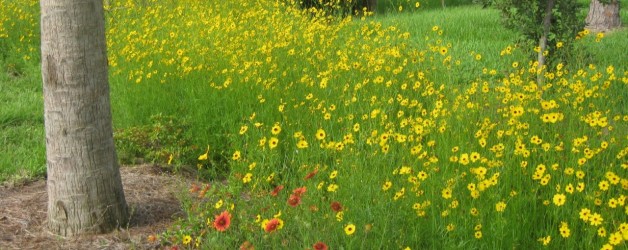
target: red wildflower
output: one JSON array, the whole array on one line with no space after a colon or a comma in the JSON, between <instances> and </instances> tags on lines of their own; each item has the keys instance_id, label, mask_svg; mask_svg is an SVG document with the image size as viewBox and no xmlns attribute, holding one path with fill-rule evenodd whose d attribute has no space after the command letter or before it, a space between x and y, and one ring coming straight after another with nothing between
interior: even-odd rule
<instances>
[{"instance_id":1,"label":"red wildflower","mask_svg":"<svg viewBox=\"0 0 628 250\"><path fill-rule=\"evenodd\" d=\"M315 170L307 174L304 178L304 180L307 180L313 177L317 174L318 170L318 168L315 169Z\"/></svg>"},{"instance_id":2,"label":"red wildflower","mask_svg":"<svg viewBox=\"0 0 628 250\"><path fill-rule=\"evenodd\" d=\"M313 249L316 250L328 250L328 246L324 243L319 241L318 243L317 241L317 243L313 245Z\"/></svg>"},{"instance_id":3,"label":"red wildflower","mask_svg":"<svg viewBox=\"0 0 628 250\"><path fill-rule=\"evenodd\" d=\"M339 202L335 201L331 203L331 209L336 212L339 212L343 210L342 206Z\"/></svg>"},{"instance_id":4,"label":"red wildflower","mask_svg":"<svg viewBox=\"0 0 628 250\"><path fill-rule=\"evenodd\" d=\"M293 190L293 195L301 197L306 191L306 187L299 187L301 188L297 188Z\"/></svg>"},{"instance_id":5,"label":"red wildflower","mask_svg":"<svg viewBox=\"0 0 628 250\"><path fill-rule=\"evenodd\" d=\"M156 235L152 234L148 236L147 239L148 242L153 243L157 241L158 239Z\"/></svg>"},{"instance_id":6,"label":"red wildflower","mask_svg":"<svg viewBox=\"0 0 628 250\"><path fill-rule=\"evenodd\" d=\"M279 219L275 218L274 218L270 220L266 223L266 224L264 228L265 232L269 233L275 231L278 227L280 222Z\"/></svg>"},{"instance_id":7,"label":"red wildflower","mask_svg":"<svg viewBox=\"0 0 628 250\"><path fill-rule=\"evenodd\" d=\"M283 185L278 185L280 186L275 187L273 191L271 192L271 196L277 196L278 194L284 187Z\"/></svg>"},{"instance_id":8,"label":"red wildflower","mask_svg":"<svg viewBox=\"0 0 628 250\"><path fill-rule=\"evenodd\" d=\"M190 194L191 193L194 193L200 190L200 187L195 183L193 183L189 189Z\"/></svg>"},{"instance_id":9,"label":"red wildflower","mask_svg":"<svg viewBox=\"0 0 628 250\"><path fill-rule=\"evenodd\" d=\"M222 232L229 228L230 224L231 216L229 212L227 211L223 211L222 213L216 216L214 221L213 225L215 229Z\"/></svg>"},{"instance_id":10,"label":"red wildflower","mask_svg":"<svg viewBox=\"0 0 628 250\"><path fill-rule=\"evenodd\" d=\"M248 241L244 241L246 242L243 242L239 249L242 250L253 250L255 249L253 245Z\"/></svg>"},{"instance_id":11,"label":"red wildflower","mask_svg":"<svg viewBox=\"0 0 628 250\"><path fill-rule=\"evenodd\" d=\"M206 184L206 186L205 184L203 188L199 193L198 198L203 198L208 190L212 187L211 186L210 184Z\"/></svg>"},{"instance_id":12,"label":"red wildflower","mask_svg":"<svg viewBox=\"0 0 628 250\"><path fill-rule=\"evenodd\" d=\"M290 206L294 207L298 206L301 202L301 197L297 195L293 194L291 194L287 202Z\"/></svg>"}]
</instances>

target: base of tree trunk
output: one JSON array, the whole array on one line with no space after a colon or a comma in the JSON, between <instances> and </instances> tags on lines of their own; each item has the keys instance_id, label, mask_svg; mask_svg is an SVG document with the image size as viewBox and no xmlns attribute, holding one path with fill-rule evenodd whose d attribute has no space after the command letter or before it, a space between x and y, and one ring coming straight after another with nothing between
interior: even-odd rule
<instances>
[{"instance_id":1,"label":"base of tree trunk","mask_svg":"<svg viewBox=\"0 0 628 250\"><path fill-rule=\"evenodd\" d=\"M586 28L594 32L603 32L607 31L621 27L621 20L619 12L620 8L619 1L616 0L612 1L608 4L604 4L596 0L592 0L590 4L589 11L586 20Z\"/></svg>"}]
</instances>

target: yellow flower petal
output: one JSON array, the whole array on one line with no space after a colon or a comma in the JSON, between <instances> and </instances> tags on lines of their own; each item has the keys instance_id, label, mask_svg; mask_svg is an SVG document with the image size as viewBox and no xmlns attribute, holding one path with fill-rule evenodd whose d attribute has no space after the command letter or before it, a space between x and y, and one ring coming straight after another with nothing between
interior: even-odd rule
<instances>
[{"instance_id":1,"label":"yellow flower petal","mask_svg":"<svg viewBox=\"0 0 628 250\"><path fill-rule=\"evenodd\" d=\"M208 144L206 152L202 155L201 154L198 158L198 160L207 160L208 158L209 145Z\"/></svg>"}]
</instances>

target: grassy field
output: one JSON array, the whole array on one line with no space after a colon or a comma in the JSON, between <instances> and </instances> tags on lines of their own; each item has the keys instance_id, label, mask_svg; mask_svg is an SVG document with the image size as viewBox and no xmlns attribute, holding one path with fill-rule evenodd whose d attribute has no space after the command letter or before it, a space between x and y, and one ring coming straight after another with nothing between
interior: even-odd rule
<instances>
[{"instance_id":1,"label":"grassy field","mask_svg":"<svg viewBox=\"0 0 628 250\"><path fill-rule=\"evenodd\" d=\"M0 164L2 168L0 172L0 181L18 181L40 176L45 173L45 146L43 120L43 105L41 85L41 79L39 75L39 69L34 65L30 65L22 75L14 75L7 73L0 74L0 105L0 142L2 146L0 150Z\"/></svg>"},{"instance_id":2,"label":"grassy field","mask_svg":"<svg viewBox=\"0 0 628 250\"><path fill-rule=\"evenodd\" d=\"M0 173L0 183L10 180L12 182L43 176L45 172L45 144L43 122L43 105L41 81L37 52L39 43L37 26L38 16L36 1L25 2L17 4L2 0L0 4L0 122Z\"/></svg>"},{"instance_id":3,"label":"grassy field","mask_svg":"<svg viewBox=\"0 0 628 250\"><path fill-rule=\"evenodd\" d=\"M540 72L513 41L514 33L500 26L498 11L473 5L439 7L440 0L421 3L418 9L413 1L388 2L387 13L373 17L330 18L319 10L303 11L281 1L194 1L184 4L168 1L114 1L107 8L109 57L112 106L118 151L124 163L151 162L174 168L191 167L199 170L199 181L225 179L222 183L194 185L181 196L187 215L169 231L150 239L187 248L316 248L326 244L329 248L442 249L564 248L568 249L623 248L628 238L626 191L628 187L628 104L626 98L628 83L625 62L628 32L622 30L602 35L590 34L577 42L578 56ZM2 0L0 22L0 56L3 73L0 77L0 123L2 140L0 180L15 180L44 175L43 118L37 47L36 1L11 2ZM536 84L537 74L543 74L547 82Z\"/></svg>"}]
</instances>

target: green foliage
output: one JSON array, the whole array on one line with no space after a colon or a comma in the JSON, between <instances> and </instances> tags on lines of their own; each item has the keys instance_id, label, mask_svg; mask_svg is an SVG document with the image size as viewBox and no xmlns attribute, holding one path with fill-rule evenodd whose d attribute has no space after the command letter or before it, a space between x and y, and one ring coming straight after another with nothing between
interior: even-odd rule
<instances>
[{"instance_id":1,"label":"green foliage","mask_svg":"<svg viewBox=\"0 0 628 250\"><path fill-rule=\"evenodd\" d=\"M605 4L610 4L611 2L615 2L619 0L596 0L599 2Z\"/></svg>"},{"instance_id":2,"label":"green foliage","mask_svg":"<svg viewBox=\"0 0 628 250\"><path fill-rule=\"evenodd\" d=\"M492 6L494 4L496 0L473 0L473 3L482 5L484 7Z\"/></svg>"},{"instance_id":3,"label":"green foliage","mask_svg":"<svg viewBox=\"0 0 628 250\"><path fill-rule=\"evenodd\" d=\"M191 139L188 132L190 126L184 121L172 116L167 116L160 114L151 116L149 125L119 129L114 132L114 137L119 160L124 164L135 164L147 162L174 166L173 170L177 170L180 165L193 165L195 161L193 154L195 148L191 144Z\"/></svg>"},{"instance_id":4,"label":"green foliage","mask_svg":"<svg viewBox=\"0 0 628 250\"><path fill-rule=\"evenodd\" d=\"M552 12L551 26L549 31L547 47L549 55L548 65L552 65L562 61L568 61L575 51L573 49L573 43L578 34L584 27L584 17L580 15L580 6L576 0L556 0ZM518 41L523 48L533 48L538 42L544 31L543 24L543 20L546 15L546 8L549 1L525 0L497 0L495 6L501 10L504 26L520 34ZM534 58L536 52L529 50L530 58Z\"/></svg>"},{"instance_id":5,"label":"green foliage","mask_svg":"<svg viewBox=\"0 0 628 250\"><path fill-rule=\"evenodd\" d=\"M320 11L324 11L327 15L341 16L345 16L355 14L362 14L363 12L362 8L365 7L368 0L349 0L351 1L339 0L303 0L299 1L302 8L307 9L315 8ZM290 3L292 1L286 1Z\"/></svg>"},{"instance_id":6,"label":"green foliage","mask_svg":"<svg viewBox=\"0 0 628 250\"><path fill-rule=\"evenodd\" d=\"M228 204L233 204L237 199L244 203L250 202L252 197L248 196L234 196L240 190L235 190L228 185L218 184L203 184L195 183L188 187L181 187L182 189L186 188L190 192L182 192L178 193L177 198L182 202L182 210L187 214L181 220L177 221L175 225L180 227L180 230L169 230L161 234L162 244L167 245L178 245L182 239L185 240L185 236L193 235L197 232L205 232L204 237L196 237L192 239L191 245L196 245L211 246L212 249L237 249L237 243L246 241L251 235L246 233L240 235L232 234L224 234L215 230L209 231L206 228L212 226L214 217L226 211L234 209ZM244 218L247 217L254 217L256 214L244 213L232 214L229 227L249 228L255 225Z\"/></svg>"},{"instance_id":7,"label":"green foliage","mask_svg":"<svg viewBox=\"0 0 628 250\"><path fill-rule=\"evenodd\" d=\"M467 6L477 3L473 0L378 0L378 13L382 13L399 12L399 6L402 6L403 9L408 11L426 9L424 10L429 10L433 9L438 10L443 10L443 8L448 9L451 7ZM416 7L418 2L419 8Z\"/></svg>"}]
</instances>

